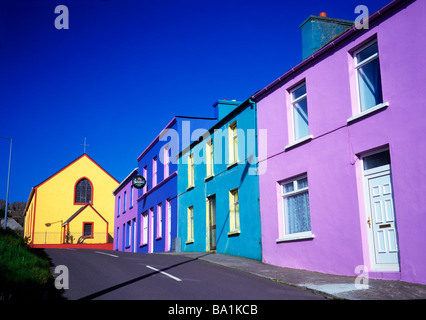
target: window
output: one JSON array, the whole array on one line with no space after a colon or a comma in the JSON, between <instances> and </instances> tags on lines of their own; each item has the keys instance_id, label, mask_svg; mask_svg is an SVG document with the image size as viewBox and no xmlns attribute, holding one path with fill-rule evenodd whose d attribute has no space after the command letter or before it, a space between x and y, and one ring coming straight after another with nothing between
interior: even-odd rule
<instances>
[{"instance_id":1,"label":"window","mask_svg":"<svg viewBox=\"0 0 426 320\"><path fill-rule=\"evenodd\" d=\"M167 145L164 149L164 160L163 158L164 166L164 178L168 177L170 173L169 171L170 163L170 147L168 146Z\"/></svg>"},{"instance_id":2,"label":"window","mask_svg":"<svg viewBox=\"0 0 426 320\"><path fill-rule=\"evenodd\" d=\"M146 183L144 187L143 188L143 193L144 195L147 191L148 182L147 177L147 167L146 165L143 169L143 176L145 179Z\"/></svg>"},{"instance_id":3,"label":"window","mask_svg":"<svg viewBox=\"0 0 426 320\"><path fill-rule=\"evenodd\" d=\"M130 247L131 241L131 221L128 221L126 225L126 241L125 245L126 247Z\"/></svg>"},{"instance_id":4,"label":"window","mask_svg":"<svg viewBox=\"0 0 426 320\"><path fill-rule=\"evenodd\" d=\"M194 240L194 229L193 210L193 206L191 206L187 208L187 243L189 242L193 242Z\"/></svg>"},{"instance_id":5,"label":"window","mask_svg":"<svg viewBox=\"0 0 426 320\"><path fill-rule=\"evenodd\" d=\"M230 232L239 232L240 228L239 213L239 200L238 189L235 189L230 191L229 196L230 217Z\"/></svg>"},{"instance_id":6,"label":"window","mask_svg":"<svg viewBox=\"0 0 426 320\"><path fill-rule=\"evenodd\" d=\"M162 237L162 203L159 203L157 206L157 239Z\"/></svg>"},{"instance_id":7,"label":"window","mask_svg":"<svg viewBox=\"0 0 426 320\"><path fill-rule=\"evenodd\" d=\"M359 104L361 113L377 105L383 103L382 90L381 77L379 59L378 44L376 39L374 41L361 48L354 53L356 75L357 79Z\"/></svg>"},{"instance_id":8,"label":"window","mask_svg":"<svg viewBox=\"0 0 426 320\"><path fill-rule=\"evenodd\" d=\"M89 180L85 178L84 178L79 181L78 182L75 187L75 196L74 203L77 204L86 204L91 202L92 200L92 186Z\"/></svg>"},{"instance_id":9,"label":"window","mask_svg":"<svg viewBox=\"0 0 426 320\"><path fill-rule=\"evenodd\" d=\"M131 185L130 190L130 204L129 209L133 207L134 195L134 189L133 185Z\"/></svg>"},{"instance_id":10,"label":"window","mask_svg":"<svg viewBox=\"0 0 426 320\"><path fill-rule=\"evenodd\" d=\"M125 190L123 197L123 213L127 212L126 211L126 202L127 194Z\"/></svg>"},{"instance_id":11,"label":"window","mask_svg":"<svg viewBox=\"0 0 426 320\"><path fill-rule=\"evenodd\" d=\"M119 195L117 203L117 217L120 216L120 203L121 199Z\"/></svg>"},{"instance_id":12,"label":"window","mask_svg":"<svg viewBox=\"0 0 426 320\"><path fill-rule=\"evenodd\" d=\"M84 222L83 225L83 237L88 238L93 238L93 222Z\"/></svg>"},{"instance_id":13,"label":"window","mask_svg":"<svg viewBox=\"0 0 426 320\"><path fill-rule=\"evenodd\" d=\"M207 146L206 153L206 176L209 177L214 175L213 166L214 162L213 161L213 139L212 139L208 141L206 145Z\"/></svg>"},{"instance_id":14,"label":"window","mask_svg":"<svg viewBox=\"0 0 426 320\"><path fill-rule=\"evenodd\" d=\"M193 187L194 185L194 157L193 153L190 153L188 156L188 187Z\"/></svg>"},{"instance_id":15,"label":"window","mask_svg":"<svg viewBox=\"0 0 426 320\"><path fill-rule=\"evenodd\" d=\"M238 162L238 146L237 127L237 123L235 122L229 126L229 147L228 145L229 153L229 164L232 164Z\"/></svg>"},{"instance_id":16,"label":"window","mask_svg":"<svg viewBox=\"0 0 426 320\"><path fill-rule=\"evenodd\" d=\"M156 155L153 159L152 168L153 166L152 179L152 185L153 187L157 185L157 157Z\"/></svg>"},{"instance_id":17,"label":"window","mask_svg":"<svg viewBox=\"0 0 426 320\"><path fill-rule=\"evenodd\" d=\"M281 183L284 214L284 227L285 233L284 238L292 237L296 234L301 237L307 236L312 236L311 231L310 211L309 204L308 183L307 176L303 175L293 180Z\"/></svg>"},{"instance_id":18,"label":"window","mask_svg":"<svg viewBox=\"0 0 426 320\"><path fill-rule=\"evenodd\" d=\"M291 101L291 105L293 121L293 140L295 141L305 137L309 135L308 118L307 102L307 98L306 83L304 82L295 88L290 91Z\"/></svg>"},{"instance_id":19,"label":"window","mask_svg":"<svg viewBox=\"0 0 426 320\"><path fill-rule=\"evenodd\" d=\"M142 230L141 235L141 245L146 245L148 241L148 216L147 212L143 212L141 215L141 225L142 223L141 230Z\"/></svg>"}]
</instances>

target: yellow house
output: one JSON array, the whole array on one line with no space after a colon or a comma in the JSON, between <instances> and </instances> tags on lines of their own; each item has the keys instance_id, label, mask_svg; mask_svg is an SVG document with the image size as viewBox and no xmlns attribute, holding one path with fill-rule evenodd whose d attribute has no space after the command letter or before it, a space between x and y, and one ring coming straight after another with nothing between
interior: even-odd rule
<instances>
[{"instance_id":1,"label":"yellow house","mask_svg":"<svg viewBox=\"0 0 426 320\"><path fill-rule=\"evenodd\" d=\"M29 238L31 247L91 247L112 249L114 224L114 211L115 199L112 192L119 185L118 181L114 178L85 153L84 154L36 186L32 188L25 210L25 222L24 235Z\"/></svg>"}]
</instances>

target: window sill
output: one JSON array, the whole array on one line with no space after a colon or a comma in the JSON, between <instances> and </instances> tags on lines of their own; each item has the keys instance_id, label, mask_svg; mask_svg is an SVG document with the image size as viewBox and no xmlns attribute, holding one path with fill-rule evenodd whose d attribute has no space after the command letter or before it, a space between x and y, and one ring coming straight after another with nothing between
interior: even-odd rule
<instances>
[{"instance_id":1,"label":"window sill","mask_svg":"<svg viewBox=\"0 0 426 320\"><path fill-rule=\"evenodd\" d=\"M313 139L313 136L311 135L307 135L309 136L306 136L297 140L290 144L286 146L285 146L284 150L287 151L287 150L304 143L309 141Z\"/></svg>"},{"instance_id":2,"label":"window sill","mask_svg":"<svg viewBox=\"0 0 426 320\"><path fill-rule=\"evenodd\" d=\"M211 175L204 178L205 183L206 182L212 180L214 177L214 175Z\"/></svg>"},{"instance_id":3,"label":"window sill","mask_svg":"<svg viewBox=\"0 0 426 320\"><path fill-rule=\"evenodd\" d=\"M388 101L384 103L382 103L368 109L354 116L347 119L347 123L350 123L357 120L367 116L370 114L379 110L387 108L389 105Z\"/></svg>"},{"instance_id":4,"label":"window sill","mask_svg":"<svg viewBox=\"0 0 426 320\"><path fill-rule=\"evenodd\" d=\"M162 236L158 236L158 238L157 236L155 240L158 241L156 240L161 240L162 238Z\"/></svg>"},{"instance_id":5,"label":"window sill","mask_svg":"<svg viewBox=\"0 0 426 320\"><path fill-rule=\"evenodd\" d=\"M184 243L186 244L190 244L194 243L194 240L189 240Z\"/></svg>"},{"instance_id":6,"label":"window sill","mask_svg":"<svg viewBox=\"0 0 426 320\"><path fill-rule=\"evenodd\" d=\"M187 189L185 190L189 191L195 188L195 186L194 185L187 187Z\"/></svg>"},{"instance_id":7,"label":"window sill","mask_svg":"<svg viewBox=\"0 0 426 320\"><path fill-rule=\"evenodd\" d=\"M239 230L235 230L228 232L227 235L230 236L235 236L240 234L242 232Z\"/></svg>"},{"instance_id":8,"label":"window sill","mask_svg":"<svg viewBox=\"0 0 426 320\"><path fill-rule=\"evenodd\" d=\"M227 169L229 169L237 165L238 163L238 161L234 161L234 162L229 164L228 166L227 164Z\"/></svg>"},{"instance_id":9,"label":"window sill","mask_svg":"<svg viewBox=\"0 0 426 320\"><path fill-rule=\"evenodd\" d=\"M286 235L282 238L276 239L276 243L287 242L301 240L305 240L314 239L314 235L310 232L304 232L302 233L294 234L290 235Z\"/></svg>"}]
</instances>

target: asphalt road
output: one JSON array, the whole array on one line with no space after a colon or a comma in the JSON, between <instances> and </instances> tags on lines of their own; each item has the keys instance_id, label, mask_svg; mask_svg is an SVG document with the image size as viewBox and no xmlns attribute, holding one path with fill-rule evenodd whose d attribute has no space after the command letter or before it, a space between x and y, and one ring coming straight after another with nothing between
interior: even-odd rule
<instances>
[{"instance_id":1,"label":"asphalt road","mask_svg":"<svg viewBox=\"0 0 426 320\"><path fill-rule=\"evenodd\" d=\"M81 249L45 249L53 264L52 271L63 286L68 278L68 289L64 290L63 297L73 300L189 300L306 300L325 299L319 295L243 272L197 259L182 256L167 254L143 254L101 250ZM58 266L65 266L68 272L67 278L65 268L61 267L54 269Z\"/></svg>"}]
</instances>

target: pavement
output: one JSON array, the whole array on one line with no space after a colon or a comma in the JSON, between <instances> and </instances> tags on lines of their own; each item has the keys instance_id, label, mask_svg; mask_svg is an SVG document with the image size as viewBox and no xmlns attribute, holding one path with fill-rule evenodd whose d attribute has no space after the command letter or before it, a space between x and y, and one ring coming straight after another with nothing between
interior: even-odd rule
<instances>
[{"instance_id":1,"label":"pavement","mask_svg":"<svg viewBox=\"0 0 426 320\"><path fill-rule=\"evenodd\" d=\"M426 299L426 285L417 284L394 280L387 280L365 279L358 281L358 285L355 285L356 277L335 275L296 269L281 267L263 263L259 261L238 257L214 253L192 252L173 252L168 254L181 255L213 263L235 269L296 287L311 291L331 299L354 300L403 300Z\"/></svg>"}]
</instances>

